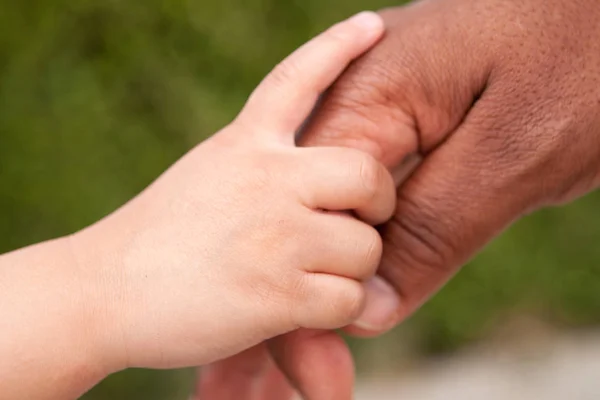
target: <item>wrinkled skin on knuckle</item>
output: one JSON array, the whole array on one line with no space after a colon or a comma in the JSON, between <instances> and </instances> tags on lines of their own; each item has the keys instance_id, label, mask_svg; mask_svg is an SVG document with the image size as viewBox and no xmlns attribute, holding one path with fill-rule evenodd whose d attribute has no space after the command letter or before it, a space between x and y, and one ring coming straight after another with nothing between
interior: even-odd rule
<instances>
[{"instance_id":1,"label":"wrinkled skin on knuckle","mask_svg":"<svg viewBox=\"0 0 600 400\"><path fill-rule=\"evenodd\" d=\"M435 204L429 204L425 201L416 202L404 193L399 200L398 212L388 224L386 230L398 241L402 242L406 259L402 260L404 264L423 265L433 269L443 269L452 263L450 261L456 252L455 248L459 246L453 239L451 232L451 226L456 226L458 221L454 221L451 215L441 220Z\"/></svg>"},{"instance_id":2,"label":"wrinkled skin on knuckle","mask_svg":"<svg viewBox=\"0 0 600 400\"><path fill-rule=\"evenodd\" d=\"M382 42L381 62L387 64L389 79L386 85L392 104L407 110L415 125L415 129L419 136L419 148L423 154L435 149L460 123L472 104L486 85L492 66L493 54L487 45L467 38L479 36L476 23L471 25L455 23L473 18L474 11L466 9L464 0L450 2L433 1L414 3L405 8L394 8L385 10L381 13L389 29L387 41Z\"/></svg>"},{"instance_id":3,"label":"wrinkled skin on knuckle","mask_svg":"<svg viewBox=\"0 0 600 400\"><path fill-rule=\"evenodd\" d=\"M394 165L399 157L410 153L431 151L459 124L469 107L484 85L488 73L489 53L484 49L468 47L464 40L464 31L458 28L447 14L456 14L452 7L442 6L437 2L434 7L419 3L408 7L400 7L380 12L387 24L387 34L377 46L352 64L325 96L305 129L307 135L302 143L310 145L347 145L367 151L388 166Z\"/></svg>"},{"instance_id":4,"label":"wrinkled skin on knuckle","mask_svg":"<svg viewBox=\"0 0 600 400\"><path fill-rule=\"evenodd\" d=\"M384 261L377 272L395 287L407 310L412 310L416 308L444 282L457 271L467 255L457 252L460 244L451 237L451 229L456 222L449 220L440 220L436 213L424 211L424 205L420 203L417 210L416 205L405 201L402 207L402 212L398 212L385 226L383 233L384 237Z\"/></svg>"},{"instance_id":5,"label":"wrinkled skin on knuckle","mask_svg":"<svg viewBox=\"0 0 600 400\"><path fill-rule=\"evenodd\" d=\"M269 84L272 88L279 88L288 87L290 83L294 82L299 77L303 76L302 72L297 64L294 60L290 58L286 58L278 64L276 66L270 74L268 75L267 80Z\"/></svg>"},{"instance_id":6,"label":"wrinkled skin on knuckle","mask_svg":"<svg viewBox=\"0 0 600 400\"><path fill-rule=\"evenodd\" d=\"M353 65L329 91L322 100L316 112L305 127L300 143L304 145L329 145L350 147L365 151L383 162L389 158L389 149L404 148L406 152L416 151L417 145L416 135L398 137L395 133L398 125L411 124L410 118L398 107L392 104L385 96L384 84L385 80L378 77L379 73L371 70L367 73L360 72L357 64Z\"/></svg>"}]
</instances>

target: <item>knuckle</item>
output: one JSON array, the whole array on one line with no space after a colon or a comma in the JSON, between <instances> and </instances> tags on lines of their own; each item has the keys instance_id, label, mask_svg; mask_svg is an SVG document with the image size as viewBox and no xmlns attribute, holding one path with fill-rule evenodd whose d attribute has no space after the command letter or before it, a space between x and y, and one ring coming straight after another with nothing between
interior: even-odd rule
<instances>
[{"instance_id":1,"label":"knuckle","mask_svg":"<svg viewBox=\"0 0 600 400\"><path fill-rule=\"evenodd\" d=\"M298 77L302 76L300 69L296 62L291 59L285 59L276 66L271 73L268 78L270 82L273 87L284 87L298 80Z\"/></svg>"},{"instance_id":2,"label":"knuckle","mask_svg":"<svg viewBox=\"0 0 600 400\"><path fill-rule=\"evenodd\" d=\"M246 179L238 180L234 190L244 197L256 201L261 199L265 192L270 190L272 178L270 172L264 168L262 169L256 169L251 176L247 176Z\"/></svg>"},{"instance_id":3,"label":"knuckle","mask_svg":"<svg viewBox=\"0 0 600 400\"><path fill-rule=\"evenodd\" d=\"M289 287L288 298L288 308L293 328L330 329L336 329L349 324L359 316L364 306L365 300L365 294L361 284L354 280L338 277L332 278L340 281L323 286L323 282L317 283L320 274L304 274L304 276L294 280Z\"/></svg>"},{"instance_id":4,"label":"knuckle","mask_svg":"<svg viewBox=\"0 0 600 400\"><path fill-rule=\"evenodd\" d=\"M422 200L418 205L407 197L401 194L399 211L388 224L386 234L394 239L396 248L401 250L390 254L393 263L392 270L398 265L402 265L404 280L410 280L410 282L404 282L404 286L410 286L412 282L417 284L433 274L449 274L454 267L454 260L456 249L450 234L449 222L432 211L434 209Z\"/></svg>"},{"instance_id":5,"label":"knuckle","mask_svg":"<svg viewBox=\"0 0 600 400\"><path fill-rule=\"evenodd\" d=\"M396 81L401 78L395 76L390 77L386 67L375 65L367 60L360 60L357 64L353 64L348 71L336 83L324 104L324 108L346 109L350 110L366 123L376 126L382 121L395 120L396 113L400 113L401 108L396 103L396 93L389 88L392 82L396 85Z\"/></svg>"},{"instance_id":6,"label":"knuckle","mask_svg":"<svg viewBox=\"0 0 600 400\"><path fill-rule=\"evenodd\" d=\"M360 149L367 152L380 160L389 160L394 153L414 151L418 148L418 139L414 119L407 104L398 101L396 92L390 89L392 78L387 76L388 72L377 72L382 68L373 62L367 63L363 61L352 65L334 85L324 98L318 114L311 120L305 141L309 144L329 144L342 145ZM406 135L384 134L384 132L398 132L399 126ZM398 91L403 92L405 88Z\"/></svg>"},{"instance_id":7,"label":"knuckle","mask_svg":"<svg viewBox=\"0 0 600 400\"><path fill-rule=\"evenodd\" d=\"M296 328L303 327L307 327L310 325L308 321L310 316L306 316L306 309L311 302L312 293L312 289L314 285L314 275L309 273L303 273L293 276L286 284L287 298L287 306L290 319Z\"/></svg>"},{"instance_id":8,"label":"knuckle","mask_svg":"<svg viewBox=\"0 0 600 400\"><path fill-rule=\"evenodd\" d=\"M252 172L244 174L244 179L239 179L242 192L249 195L257 194L262 196L265 191L270 191L271 189L278 180L279 171L285 168L285 165L277 154L265 152L241 155L245 160L242 159L242 165L246 170Z\"/></svg>"},{"instance_id":9,"label":"knuckle","mask_svg":"<svg viewBox=\"0 0 600 400\"><path fill-rule=\"evenodd\" d=\"M365 299L365 295L364 291L359 283L355 281L348 281L351 285L347 285L344 289L332 294L329 306L331 308L335 325L339 327L349 324L357 318L363 310Z\"/></svg>"},{"instance_id":10,"label":"knuckle","mask_svg":"<svg viewBox=\"0 0 600 400\"><path fill-rule=\"evenodd\" d=\"M278 317L274 319L271 314L269 319L256 319L256 326L262 328L266 332L271 334L273 333L277 334L289 327L295 327L290 319L285 312L285 308L280 312L285 300L288 296L287 285L280 282L269 281L265 279L260 284L250 286L246 285L244 292L249 293L248 299L253 299L257 305L258 309L267 310L277 313Z\"/></svg>"},{"instance_id":11,"label":"knuckle","mask_svg":"<svg viewBox=\"0 0 600 400\"><path fill-rule=\"evenodd\" d=\"M403 53L402 57L398 57L395 52L390 56L390 44L384 40L380 45L388 48L377 47L353 64L349 70L336 84L340 105L352 107L374 122L381 118L380 114L373 117L373 111L386 111L391 116L387 118L404 120L406 117L403 111L412 111L416 103L422 103L424 79L419 76L419 68L414 66L418 63L423 64L418 60L413 60L417 55L412 56L408 53Z\"/></svg>"}]
</instances>

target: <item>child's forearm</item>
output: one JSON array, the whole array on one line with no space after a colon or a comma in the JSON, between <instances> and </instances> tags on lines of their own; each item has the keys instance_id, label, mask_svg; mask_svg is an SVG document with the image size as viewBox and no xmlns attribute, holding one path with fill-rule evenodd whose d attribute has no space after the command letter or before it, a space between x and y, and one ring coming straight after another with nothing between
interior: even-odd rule
<instances>
[{"instance_id":1,"label":"child's forearm","mask_svg":"<svg viewBox=\"0 0 600 400\"><path fill-rule=\"evenodd\" d=\"M76 399L105 376L108 368L100 361L105 357L100 350L101 314L93 297L99 292L91 286L96 285L89 271L81 270L70 249L70 238L62 238L29 247L0 256L0 400L29 399Z\"/></svg>"}]
</instances>

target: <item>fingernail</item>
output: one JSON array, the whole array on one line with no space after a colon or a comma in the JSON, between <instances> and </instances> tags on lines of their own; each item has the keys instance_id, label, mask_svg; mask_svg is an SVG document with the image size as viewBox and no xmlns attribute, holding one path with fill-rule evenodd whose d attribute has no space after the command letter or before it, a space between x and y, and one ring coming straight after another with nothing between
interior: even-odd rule
<instances>
[{"instance_id":1,"label":"fingernail","mask_svg":"<svg viewBox=\"0 0 600 400\"><path fill-rule=\"evenodd\" d=\"M383 22L381 18L377 13L369 11L363 11L350 18L350 22L360 27L365 30L372 31L380 30L383 26Z\"/></svg>"},{"instance_id":2,"label":"fingernail","mask_svg":"<svg viewBox=\"0 0 600 400\"><path fill-rule=\"evenodd\" d=\"M391 285L379 276L375 276L364 284L366 292L366 306L359 318L352 324L358 328L370 331L384 331L394 326L398 319L400 304L400 300L398 295Z\"/></svg>"},{"instance_id":3,"label":"fingernail","mask_svg":"<svg viewBox=\"0 0 600 400\"><path fill-rule=\"evenodd\" d=\"M422 161L422 157L418 154L408 154L399 165L392 169L391 173L397 188L403 183L404 183L420 163Z\"/></svg>"}]
</instances>

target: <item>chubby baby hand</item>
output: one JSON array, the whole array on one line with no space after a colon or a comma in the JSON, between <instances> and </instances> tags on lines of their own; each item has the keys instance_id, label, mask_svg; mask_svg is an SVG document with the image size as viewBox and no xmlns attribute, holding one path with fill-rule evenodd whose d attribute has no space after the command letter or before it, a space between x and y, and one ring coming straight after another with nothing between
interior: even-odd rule
<instances>
[{"instance_id":1,"label":"chubby baby hand","mask_svg":"<svg viewBox=\"0 0 600 400\"><path fill-rule=\"evenodd\" d=\"M264 340L299 328L335 329L350 324L363 308L364 292L361 282L373 276L380 260L382 245L378 232L372 227L389 219L395 207L395 187L389 172L373 158L357 150L333 147L305 148L295 147L295 133L311 111L317 99L351 61L372 46L383 34L383 23L375 13L363 13L333 27L298 50L275 68L254 92L237 118L227 127L188 153L136 198L99 223L72 236L78 260L99 283L89 312L101 318L104 331L98 333L98 343L111 371L129 367L170 368L204 364L241 351Z\"/></svg>"}]
</instances>

